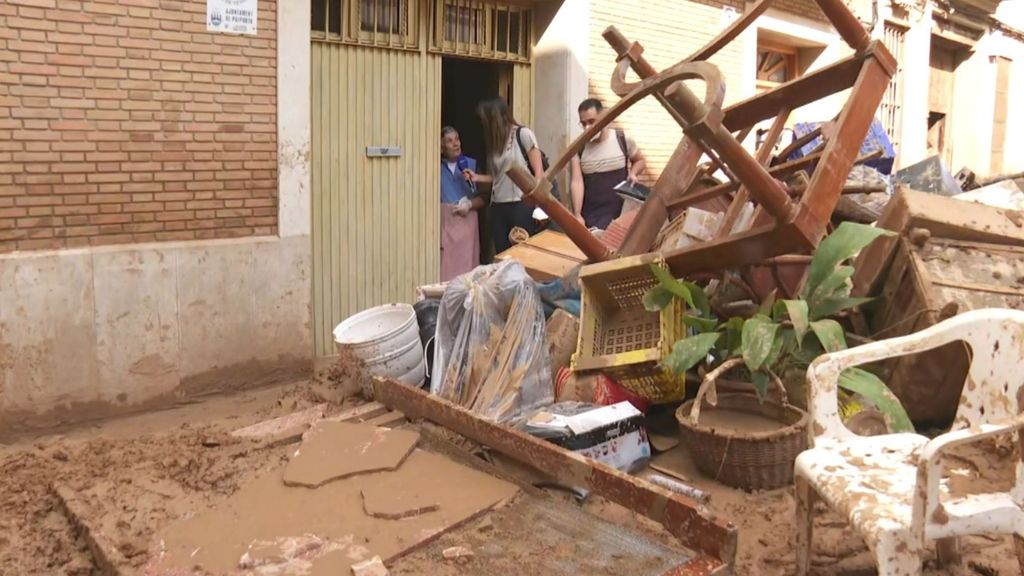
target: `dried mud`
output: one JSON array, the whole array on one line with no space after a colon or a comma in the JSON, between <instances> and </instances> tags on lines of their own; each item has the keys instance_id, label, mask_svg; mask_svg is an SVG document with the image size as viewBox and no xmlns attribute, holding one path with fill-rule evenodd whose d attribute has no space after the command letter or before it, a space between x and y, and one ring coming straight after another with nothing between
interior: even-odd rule
<instances>
[{"instance_id":1,"label":"dried mud","mask_svg":"<svg viewBox=\"0 0 1024 576\"><path fill-rule=\"evenodd\" d=\"M96 428L0 448L0 575L88 575L99 573L87 546L64 513L52 486L61 484L78 493L88 525L97 527L130 566L142 566L148 559L147 547L156 533L187 512L221 503L246 483L286 462L289 447L270 447L230 437L229 430L330 400L335 411L359 384L344 376L346 367L333 367L320 373L317 382L279 388L258 403L240 395L225 399L223 409L210 409L206 403L136 421L116 422ZM692 471L688 482L712 495L710 510L735 524L740 533L736 574L762 576L794 575L794 501L791 489L751 494L725 488ZM396 563L392 574L481 574L492 568L523 566L537 553L527 542L502 541L502 534L512 534L516 519L506 509L479 523L445 536L436 546ZM816 515L813 573L827 575L874 574L872 558L859 537L835 514L820 507ZM953 492L1005 490L1011 483L1015 451L1007 444L962 453L949 461L948 473ZM966 537L962 543L963 562L954 568L935 568L933 555L926 563L925 576L1011 575L1018 571L1010 537ZM660 529L634 514L593 497L584 507L607 519L657 535ZM483 546L500 540L504 556L501 561L478 558L446 562L436 551L450 545ZM573 549L542 551L571 557Z\"/></svg>"},{"instance_id":2,"label":"dried mud","mask_svg":"<svg viewBox=\"0 0 1024 576\"><path fill-rule=\"evenodd\" d=\"M0 574L21 576L42 575L84 576L99 573L87 545L64 512L53 486L63 485L77 492L88 515L86 522L103 529L105 536L132 565L139 566L147 560L146 547L153 534L181 513L197 505L222 500L260 472L286 461L286 448L260 448L257 443L230 437L229 431L246 425L329 401L336 410L343 410L357 388L350 368L332 365L318 372L313 383L309 381L218 397L168 410L99 423L91 423L50 436L16 439L9 445L0 444Z\"/></svg>"}]
</instances>

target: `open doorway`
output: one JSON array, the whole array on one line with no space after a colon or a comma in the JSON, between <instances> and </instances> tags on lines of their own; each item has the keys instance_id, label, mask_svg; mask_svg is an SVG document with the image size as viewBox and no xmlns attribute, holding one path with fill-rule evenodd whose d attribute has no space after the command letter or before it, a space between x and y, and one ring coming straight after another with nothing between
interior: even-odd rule
<instances>
[{"instance_id":1,"label":"open doorway","mask_svg":"<svg viewBox=\"0 0 1024 576\"><path fill-rule=\"evenodd\" d=\"M947 167L952 168L953 140L950 136L955 122L953 115L954 80L957 68L964 59L965 53L952 43L933 35L930 53L928 125L927 142L928 154L938 154Z\"/></svg>"},{"instance_id":2,"label":"open doorway","mask_svg":"<svg viewBox=\"0 0 1024 576\"><path fill-rule=\"evenodd\" d=\"M486 172L485 148L481 124L476 114L478 102L500 96L511 102L511 87L512 70L511 63L476 60L444 56L442 63L441 125L449 125L458 129L464 154L477 160L479 172ZM480 229L481 263L490 263L493 258L493 247L485 209L480 214Z\"/></svg>"}]
</instances>

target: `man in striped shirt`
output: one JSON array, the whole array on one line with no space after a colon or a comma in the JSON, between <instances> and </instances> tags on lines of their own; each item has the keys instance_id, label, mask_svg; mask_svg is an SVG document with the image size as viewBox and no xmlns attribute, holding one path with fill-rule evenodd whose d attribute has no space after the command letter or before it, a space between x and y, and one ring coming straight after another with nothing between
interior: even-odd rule
<instances>
[{"instance_id":1,"label":"man in striped shirt","mask_svg":"<svg viewBox=\"0 0 1024 576\"><path fill-rule=\"evenodd\" d=\"M620 129L605 128L587 144L579 154L571 160L571 183L570 188L575 216L589 228L605 229L622 211L623 201L613 189L622 181L635 182L644 169L646 162L635 142ZM602 103L598 99L588 98L577 107L581 126L584 130L594 124L603 108Z\"/></svg>"}]
</instances>

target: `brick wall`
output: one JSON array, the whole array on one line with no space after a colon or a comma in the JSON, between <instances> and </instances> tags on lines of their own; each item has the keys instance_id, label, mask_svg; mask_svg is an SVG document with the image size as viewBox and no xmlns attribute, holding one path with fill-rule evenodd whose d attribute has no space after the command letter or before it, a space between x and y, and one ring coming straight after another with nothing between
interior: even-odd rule
<instances>
[{"instance_id":1,"label":"brick wall","mask_svg":"<svg viewBox=\"0 0 1024 576\"><path fill-rule=\"evenodd\" d=\"M276 233L276 0L260 0L257 36L237 36L205 31L205 0L1 0L0 5L0 252L104 244L246 236Z\"/></svg>"},{"instance_id":2,"label":"brick wall","mask_svg":"<svg viewBox=\"0 0 1024 576\"><path fill-rule=\"evenodd\" d=\"M610 105L618 100L610 88L610 78L615 65L615 54L600 34L613 23L630 41L639 41L645 48L644 56L656 69L661 70L688 56L700 48L726 26L723 16L723 6L730 6L740 13L744 10L742 1L688 0L651 0L633 3L608 0L593 0L591 4L590 45L587 68L591 95ZM681 130L656 100L647 97L620 117L617 123L637 141L648 161L646 180L653 181L661 172L682 136ZM743 40L739 37L709 60L721 70L726 83L725 104L735 102L749 95L743 93L744 71ZM688 86L703 98L703 82L690 82Z\"/></svg>"},{"instance_id":3,"label":"brick wall","mask_svg":"<svg viewBox=\"0 0 1024 576\"><path fill-rule=\"evenodd\" d=\"M776 0L772 5L773 8L801 16L806 18L823 21L827 21L826 17L821 10L820 6L813 0Z\"/></svg>"}]
</instances>

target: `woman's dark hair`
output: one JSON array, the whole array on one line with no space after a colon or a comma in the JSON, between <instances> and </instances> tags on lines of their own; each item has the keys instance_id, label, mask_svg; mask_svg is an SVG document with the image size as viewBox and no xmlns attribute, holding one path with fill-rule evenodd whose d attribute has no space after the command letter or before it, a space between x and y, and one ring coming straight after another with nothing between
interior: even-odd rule
<instances>
[{"instance_id":1,"label":"woman's dark hair","mask_svg":"<svg viewBox=\"0 0 1024 576\"><path fill-rule=\"evenodd\" d=\"M512 115L506 102L500 97L480 102L477 108L477 112L482 124L484 135L484 140L490 155L500 155L503 151L511 130L519 124Z\"/></svg>"}]
</instances>

